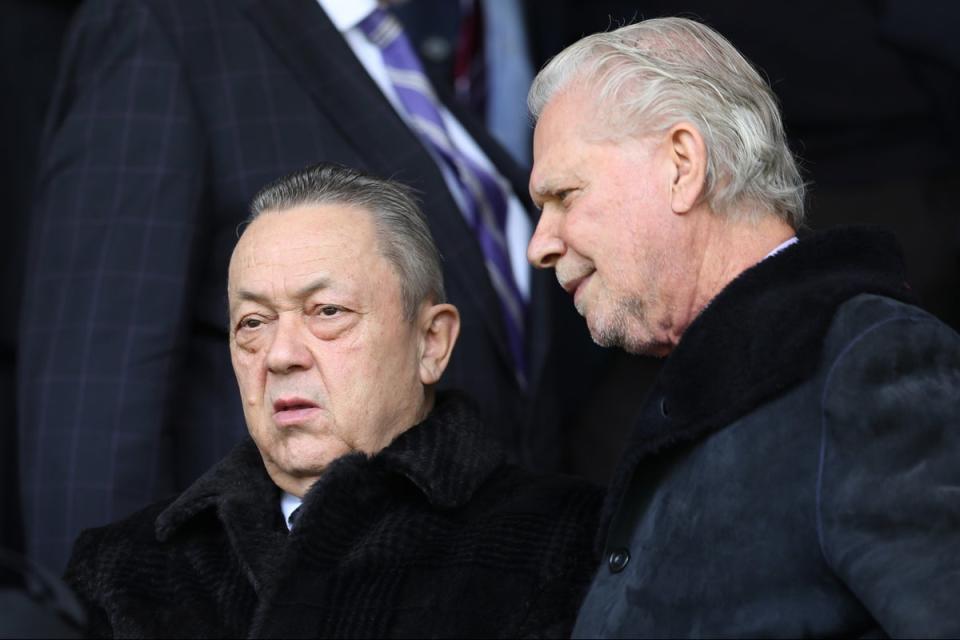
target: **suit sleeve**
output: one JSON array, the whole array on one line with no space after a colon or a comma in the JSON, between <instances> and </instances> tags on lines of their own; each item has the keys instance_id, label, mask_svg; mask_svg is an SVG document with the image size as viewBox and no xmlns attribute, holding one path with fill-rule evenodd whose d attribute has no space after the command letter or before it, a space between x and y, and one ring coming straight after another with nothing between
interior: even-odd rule
<instances>
[{"instance_id":1,"label":"suit sleeve","mask_svg":"<svg viewBox=\"0 0 960 640\"><path fill-rule=\"evenodd\" d=\"M186 302L204 183L205 143L188 85L171 41L139 2L90 0L82 6L69 36L47 126L33 211L18 360L20 461L29 555L54 570L62 570L74 539L82 529L107 523L145 504L171 489L171 480L161 475L165 425L169 417L175 367L185 342Z\"/></svg>"},{"instance_id":2,"label":"suit sleeve","mask_svg":"<svg viewBox=\"0 0 960 640\"><path fill-rule=\"evenodd\" d=\"M890 637L960 637L960 608L956 599L960 591L960 336L931 317L918 312L877 322L854 338L832 365L823 396L823 433L818 498L818 531L823 554L836 573Z\"/></svg>"}]
</instances>

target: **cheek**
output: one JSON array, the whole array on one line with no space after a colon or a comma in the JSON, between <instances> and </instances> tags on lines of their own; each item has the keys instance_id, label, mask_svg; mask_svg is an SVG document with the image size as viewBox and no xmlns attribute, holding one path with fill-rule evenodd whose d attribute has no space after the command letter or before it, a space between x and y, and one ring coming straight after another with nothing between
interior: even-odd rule
<instances>
[{"instance_id":1,"label":"cheek","mask_svg":"<svg viewBox=\"0 0 960 640\"><path fill-rule=\"evenodd\" d=\"M563 240L568 250L572 250L575 255L568 258L578 255L590 258L597 252L598 244L595 236L596 232L596 220L589 208L585 207L569 211L564 217L562 222L559 226L558 234Z\"/></svg>"},{"instance_id":2,"label":"cheek","mask_svg":"<svg viewBox=\"0 0 960 640\"><path fill-rule=\"evenodd\" d=\"M371 376L364 366L364 351L360 342L352 339L341 339L327 342L318 341L311 348L316 367L313 371L305 373L304 382L313 387L312 392L318 394L335 417L337 424L349 424L357 414L363 411L366 403L363 393Z\"/></svg>"},{"instance_id":3,"label":"cheek","mask_svg":"<svg viewBox=\"0 0 960 640\"><path fill-rule=\"evenodd\" d=\"M571 207L562 217L562 225L564 233L573 244L581 244L586 248L593 247L600 248L615 241L628 229L631 217L629 202L615 194L611 195L592 193L582 196L573 203Z\"/></svg>"},{"instance_id":4,"label":"cheek","mask_svg":"<svg viewBox=\"0 0 960 640\"><path fill-rule=\"evenodd\" d=\"M258 353L253 353L231 346L231 360L240 391L245 403L254 403L260 400L264 386L265 376L265 369L262 356Z\"/></svg>"},{"instance_id":5,"label":"cheek","mask_svg":"<svg viewBox=\"0 0 960 640\"><path fill-rule=\"evenodd\" d=\"M408 336L382 332L363 349L349 354L351 374L356 382L352 386L351 395L369 399L369 402L361 402L363 412L378 411L380 407L393 407L399 402L405 402L410 394L410 386L414 380L419 380L419 371L417 365L416 346Z\"/></svg>"}]
</instances>

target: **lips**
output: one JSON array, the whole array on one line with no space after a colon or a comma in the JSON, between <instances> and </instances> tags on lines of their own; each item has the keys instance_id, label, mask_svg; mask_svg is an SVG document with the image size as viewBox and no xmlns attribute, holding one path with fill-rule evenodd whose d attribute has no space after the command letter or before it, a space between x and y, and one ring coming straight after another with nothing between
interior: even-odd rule
<instances>
[{"instance_id":1,"label":"lips","mask_svg":"<svg viewBox=\"0 0 960 640\"><path fill-rule=\"evenodd\" d=\"M586 264L576 265L570 265L558 264L556 267L556 277L562 288L570 295L575 295L578 288L594 273L595 269ZM573 278L574 274L578 274Z\"/></svg>"},{"instance_id":2,"label":"lips","mask_svg":"<svg viewBox=\"0 0 960 640\"><path fill-rule=\"evenodd\" d=\"M273 415L274 422L279 426L284 427L300 425L308 421L320 411L320 407L315 403L307 399L296 397L285 397L276 400L273 405L274 412Z\"/></svg>"},{"instance_id":3,"label":"lips","mask_svg":"<svg viewBox=\"0 0 960 640\"><path fill-rule=\"evenodd\" d=\"M571 295L575 295L578 288L586 278L586 275L578 278L561 283L561 285L567 293Z\"/></svg>"},{"instance_id":4,"label":"lips","mask_svg":"<svg viewBox=\"0 0 960 640\"><path fill-rule=\"evenodd\" d=\"M577 295L586 281L591 277L593 272L591 272L579 277L569 280L561 281L561 285L567 293L574 297L574 303L576 304Z\"/></svg>"}]
</instances>

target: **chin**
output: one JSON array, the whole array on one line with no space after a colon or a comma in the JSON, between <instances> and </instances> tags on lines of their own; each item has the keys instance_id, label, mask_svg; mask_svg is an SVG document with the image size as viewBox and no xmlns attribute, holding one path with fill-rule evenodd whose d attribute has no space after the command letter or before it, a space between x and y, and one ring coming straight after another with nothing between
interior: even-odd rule
<instances>
[{"instance_id":1,"label":"chin","mask_svg":"<svg viewBox=\"0 0 960 640\"><path fill-rule=\"evenodd\" d=\"M650 335L633 335L620 317L613 321L594 324L588 321L588 326L592 340L599 346L606 348L619 348L633 355L660 357L668 355L670 350L669 346L657 341Z\"/></svg>"},{"instance_id":2,"label":"chin","mask_svg":"<svg viewBox=\"0 0 960 640\"><path fill-rule=\"evenodd\" d=\"M620 347L625 348L625 328L622 322L604 316L598 313L593 313L586 316L587 326L592 339L597 345L606 348L615 347Z\"/></svg>"}]
</instances>

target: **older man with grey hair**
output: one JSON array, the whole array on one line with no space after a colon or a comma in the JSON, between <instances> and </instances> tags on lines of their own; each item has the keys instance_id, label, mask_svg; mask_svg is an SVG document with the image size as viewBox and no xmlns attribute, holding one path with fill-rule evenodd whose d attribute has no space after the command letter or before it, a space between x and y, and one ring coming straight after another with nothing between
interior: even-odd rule
<instances>
[{"instance_id":1,"label":"older man with grey hair","mask_svg":"<svg viewBox=\"0 0 960 640\"><path fill-rule=\"evenodd\" d=\"M528 99L536 121L531 194L543 211L527 255L537 267L553 269L599 344L666 358L627 444L608 496L598 541L604 556L576 623L575 637L930 636L960 636L960 424L960 336L911 303L897 248L885 233L860 229L801 235L804 186L785 138L775 97L755 69L718 33L692 20L667 18L646 21L582 39L557 56L538 76Z\"/></svg>"},{"instance_id":2,"label":"older man with grey hair","mask_svg":"<svg viewBox=\"0 0 960 640\"><path fill-rule=\"evenodd\" d=\"M439 257L422 214L404 186L333 165L318 165L283 178L260 192L253 201L253 216L233 252L229 271L230 349L250 438L180 496L156 504L116 524L85 532L78 541L66 576L89 607L95 636L144 637L477 637L558 636L568 634L593 567L591 547L601 491L573 478L534 475L510 465L464 395L434 391L451 355L459 329L459 311L445 301Z\"/></svg>"}]
</instances>

